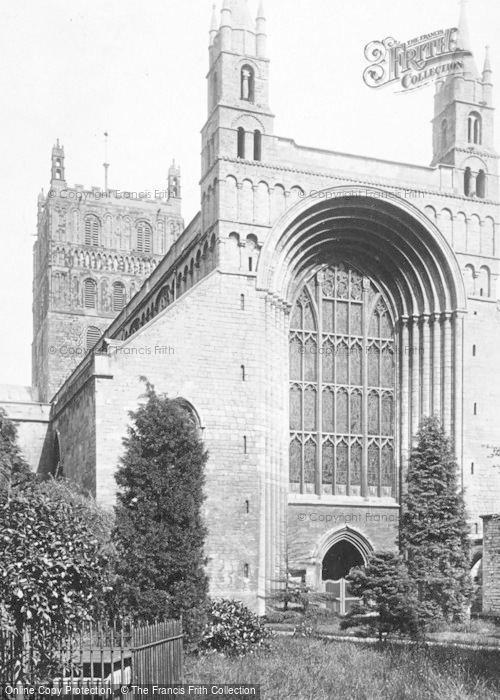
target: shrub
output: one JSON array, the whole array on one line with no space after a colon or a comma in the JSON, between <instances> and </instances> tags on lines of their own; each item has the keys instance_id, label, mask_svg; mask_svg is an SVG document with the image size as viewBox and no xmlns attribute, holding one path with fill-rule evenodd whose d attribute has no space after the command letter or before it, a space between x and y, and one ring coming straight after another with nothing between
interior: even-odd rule
<instances>
[{"instance_id":1,"label":"shrub","mask_svg":"<svg viewBox=\"0 0 500 700\"><path fill-rule=\"evenodd\" d=\"M61 644L78 631L82 622L100 614L106 586L106 560L85 511L43 492L34 487L24 490L13 490L9 499L0 504L0 614L2 626L14 632L14 647L3 661L6 667L1 670L11 681L15 665L19 670L19 679L30 683L39 683L59 672L58 661ZM28 676L28 669L23 667L23 638L25 633L29 633L32 657L35 661L34 677Z\"/></svg>"},{"instance_id":2,"label":"shrub","mask_svg":"<svg viewBox=\"0 0 500 700\"><path fill-rule=\"evenodd\" d=\"M417 636L419 631L418 618L418 606L406 568L400 556L393 553L381 552L372 554L366 566L353 568L346 579L349 581L351 594L360 598L361 602L353 607L341 624L342 628L365 626L377 632L380 639L394 631L402 632Z\"/></svg>"},{"instance_id":3,"label":"shrub","mask_svg":"<svg viewBox=\"0 0 500 700\"><path fill-rule=\"evenodd\" d=\"M269 635L259 617L241 603L233 600L222 599L211 603L208 616L208 623L201 644L202 650L219 652L229 656L238 656L255 651L267 646Z\"/></svg>"}]
</instances>

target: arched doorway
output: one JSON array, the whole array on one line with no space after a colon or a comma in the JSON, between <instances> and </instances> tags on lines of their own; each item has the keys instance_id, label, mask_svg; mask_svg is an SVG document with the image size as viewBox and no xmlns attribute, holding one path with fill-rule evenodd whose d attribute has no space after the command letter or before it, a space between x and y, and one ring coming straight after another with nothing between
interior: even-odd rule
<instances>
[{"instance_id":1,"label":"arched doorway","mask_svg":"<svg viewBox=\"0 0 500 700\"><path fill-rule=\"evenodd\" d=\"M327 606L340 615L345 615L349 610L358 600L351 594L346 578L352 567L365 565L365 561L361 551L352 543L344 539L336 543L330 547L323 559L322 566L322 582L324 592L332 595L334 599L327 602Z\"/></svg>"}]
</instances>

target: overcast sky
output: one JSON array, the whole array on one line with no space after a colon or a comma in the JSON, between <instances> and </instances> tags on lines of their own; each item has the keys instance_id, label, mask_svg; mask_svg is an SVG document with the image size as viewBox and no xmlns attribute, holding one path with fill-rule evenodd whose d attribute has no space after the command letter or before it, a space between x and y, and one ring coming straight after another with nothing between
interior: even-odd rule
<instances>
[{"instance_id":1,"label":"overcast sky","mask_svg":"<svg viewBox=\"0 0 500 700\"><path fill-rule=\"evenodd\" d=\"M103 185L104 132L109 131L110 186L127 190L164 189L168 166L174 157L182 167L183 213L187 224L199 208L200 130L206 116L207 47L213 0L4 0L0 3L0 85L3 98L1 141L1 166L0 383L31 384L32 297L32 248L36 231L37 196L42 187L47 191L50 179L50 151L57 137L64 146L68 184ZM431 161L431 126L434 85L408 94L397 94L391 86L375 92L362 81L365 44L391 36L403 41L457 24L459 8L455 0L267 0L268 50L271 61L270 105L276 115L275 134L296 139L299 144L425 165ZM482 69L485 45L490 44L494 81L500 80L500 12L497 0L469 0L468 7L470 33L478 67ZM248 0L255 17L258 0Z\"/></svg>"}]
</instances>

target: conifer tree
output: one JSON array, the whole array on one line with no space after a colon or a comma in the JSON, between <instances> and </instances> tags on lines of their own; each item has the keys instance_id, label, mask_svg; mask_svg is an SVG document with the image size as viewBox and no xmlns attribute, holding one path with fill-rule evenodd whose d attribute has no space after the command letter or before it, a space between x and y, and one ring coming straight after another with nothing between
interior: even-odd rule
<instances>
[{"instance_id":1,"label":"conifer tree","mask_svg":"<svg viewBox=\"0 0 500 700\"><path fill-rule=\"evenodd\" d=\"M459 487L457 478L458 468L450 443L438 419L433 417L424 419L416 436L417 442L411 453L407 478L407 492L403 499L403 512L400 531L400 546L406 561L410 577L417 586L419 600L429 619L459 620L464 618L472 595L472 584L469 573L470 565L470 547L463 494Z\"/></svg>"},{"instance_id":2,"label":"conifer tree","mask_svg":"<svg viewBox=\"0 0 500 700\"><path fill-rule=\"evenodd\" d=\"M116 475L119 488L114 537L117 553L116 603L121 610L141 619L150 619L161 616L183 616L185 633L191 642L200 636L204 622L208 583L205 571L204 544L206 533L201 514L204 480L204 469L208 456L191 413L179 400L156 394L154 387L142 377L146 384L145 402L130 414L133 422L124 441L126 450Z\"/></svg>"}]
</instances>

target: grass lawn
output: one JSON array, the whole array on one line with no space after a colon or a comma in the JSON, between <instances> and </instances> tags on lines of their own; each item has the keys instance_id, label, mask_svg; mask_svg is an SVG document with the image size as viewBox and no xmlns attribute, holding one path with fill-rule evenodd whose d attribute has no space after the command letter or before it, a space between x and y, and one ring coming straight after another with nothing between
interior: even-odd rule
<instances>
[{"instance_id":1,"label":"grass lawn","mask_svg":"<svg viewBox=\"0 0 500 700\"><path fill-rule=\"evenodd\" d=\"M500 626L493 621L473 619L466 622L441 625L439 631L427 632L427 640L451 644L455 643L473 645L496 646L500 647ZM367 628L356 628L342 629L340 625L342 619L337 616L330 616L313 616L309 618L311 627L316 634L329 634L337 636L366 636ZM293 632L304 618L299 614L292 620L286 619L279 623L272 623L268 626L276 631Z\"/></svg>"},{"instance_id":2,"label":"grass lawn","mask_svg":"<svg viewBox=\"0 0 500 700\"><path fill-rule=\"evenodd\" d=\"M237 659L226 658L215 653L198 658L186 657L185 683L214 683L261 684L261 698L267 700L497 700L500 696L500 652L434 648L424 650L405 647L371 646L346 642L331 642L308 638L273 638L269 650Z\"/></svg>"}]
</instances>

